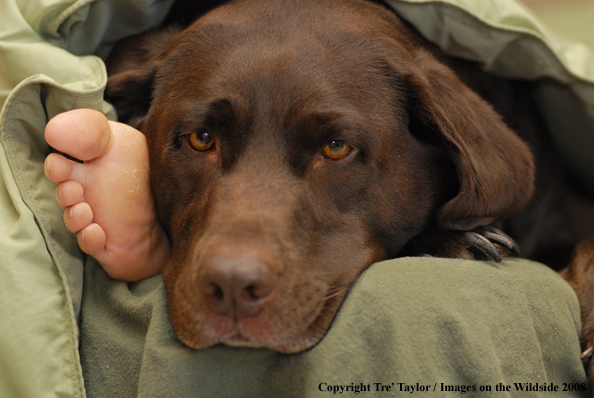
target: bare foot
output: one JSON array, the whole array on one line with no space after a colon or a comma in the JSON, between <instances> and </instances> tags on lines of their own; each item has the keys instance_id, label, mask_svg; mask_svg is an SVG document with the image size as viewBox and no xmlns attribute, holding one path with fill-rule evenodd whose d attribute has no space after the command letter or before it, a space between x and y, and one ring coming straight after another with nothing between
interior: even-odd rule
<instances>
[{"instance_id":1,"label":"bare foot","mask_svg":"<svg viewBox=\"0 0 594 398\"><path fill-rule=\"evenodd\" d=\"M112 278L131 282L140 280L160 273L169 257L170 251L169 243L157 220L149 185L148 151L144 135L137 130L124 124L109 121L99 112L87 109L80 109L56 115L46 126L45 139L54 148L84 162L79 164L57 153L50 154L45 160L45 174L50 180L59 184L56 190L57 203L64 209L64 221L67 228L77 234L78 244L83 251L95 258Z\"/></svg>"}]
</instances>

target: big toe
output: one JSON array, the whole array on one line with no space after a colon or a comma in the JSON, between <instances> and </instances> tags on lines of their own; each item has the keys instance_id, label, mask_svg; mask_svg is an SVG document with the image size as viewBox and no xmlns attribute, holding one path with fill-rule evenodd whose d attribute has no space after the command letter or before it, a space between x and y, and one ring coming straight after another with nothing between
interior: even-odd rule
<instances>
[{"instance_id":1,"label":"big toe","mask_svg":"<svg viewBox=\"0 0 594 398\"><path fill-rule=\"evenodd\" d=\"M47 125L45 131L45 136L47 143L57 150L67 154L77 159L85 161L91 160L100 156L107 151L111 138L111 130L110 125L106 117L100 112L89 109L78 109L59 114L50 120Z\"/></svg>"}]
</instances>

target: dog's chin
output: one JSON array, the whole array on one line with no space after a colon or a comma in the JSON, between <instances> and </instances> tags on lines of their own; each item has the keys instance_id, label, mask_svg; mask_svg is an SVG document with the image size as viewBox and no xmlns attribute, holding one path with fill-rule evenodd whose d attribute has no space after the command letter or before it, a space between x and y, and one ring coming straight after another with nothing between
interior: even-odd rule
<instances>
[{"instance_id":1,"label":"dog's chin","mask_svg":"<svg viewBox=\"0 0 594 398\"><path fill-rule=\"evenodd\" d=\"M316 308L311 309L308 313L314 315L299 319L287 319L277 318L273 309L264 308L260 313L250 317L237 318L230 316L222 316L197 308L187 301L183 300L184 293L177 289L178 294L174 293L170 299L170 312L172 316L173 324L179 339L185 345L194 349L200 350L219 345L235 347L266 349L288 354L294 354L308 349L316 345L323 338L330 326L344 298L344 294L334 296L324 301Z\"/></svg>"},{"instance_id":2,"label":"dog's chin","mask_svg":"<svg viewBox=\"0 0 594 398\"><path fill-rule=\"evenodd\" d=\"M280 335L271 333L268 328L249 325L253 327L246 327L244 322L235 322L231 329L220 331L214 323L194 330L187 330L185 327L180 330L176 329L179 338L182 343L191 348L199 350L205 349L217 345L222 345L234 347L268 349L282 353L291 354L300 352L308 349L316 345L323 337L327 328L323 326L308 329L305 333L299 333L295 336L290 329L286 334ZM332 317L324 316L319 318L329 318L324 320L320 319L322 324L331 324ZM254 323L259 322L254 319Z\"/></svg>"},{"instance_id":3,"label":"dog's chin","mask_svg":"<svg viewBox=\"0 0 594 398\"><path fill-rule=\"evenodd\" d=\"M316 345L324 335L320 336L303 337L294 341L289 341L285 342L281 341L262 341L246 334L240 330L236 330L235 332L221 338L217 344L221 344L225 346L242 348L266 349L288 354L294 354L308 349Z\"/></svg>"}]
</instances>

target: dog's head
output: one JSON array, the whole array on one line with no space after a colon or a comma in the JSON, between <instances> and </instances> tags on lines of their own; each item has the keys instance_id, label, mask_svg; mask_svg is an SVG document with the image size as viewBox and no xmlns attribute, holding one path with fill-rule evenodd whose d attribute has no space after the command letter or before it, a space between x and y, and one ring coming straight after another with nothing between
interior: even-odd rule
<instances>
[{"instance_id":1,"label":"dog's head","mask_svg":"<svg viewBox=\"0 0 594 398\"><path fill-rule=\"evenodd\" d=\"M353 281L370 263L397 255L412 238L431 226L445 230L468 230L516 211L531 194L534 173L529 150L502 122L492 109L458 80L455 74L418 45L392 12L363 0L248 0L231 2L208 13L184 30L169 28L123 42L108 65L111 74L107 94L123 118L146 134L150 149L151 183L160 220L172 242L172 257L163 274L168 293L173 324L181 340L190 347L203 348L219 343L235 346L265 347L284 352L297 352L315 344L325 333Z\"/></svg>"}]
</instances>

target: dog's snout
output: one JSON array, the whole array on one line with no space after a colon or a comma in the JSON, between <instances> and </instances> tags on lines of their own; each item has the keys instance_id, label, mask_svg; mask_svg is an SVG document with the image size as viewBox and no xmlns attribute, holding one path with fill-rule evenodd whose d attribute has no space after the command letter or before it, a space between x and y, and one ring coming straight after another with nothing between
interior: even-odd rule
<instances>
[{"instance_id":1,"label":"dog's snout","mask_svg":"<svg viewBox=\"0 0 594 398\"><path fill-rule=\"evenodd\" d=\"M276 285L277 275L267 262L253 258L232 258L222 255L214 255L204 260L201 267L199 286L207 301L210 310L220 315L242 317L247 317L256 315L272 294Z\"/></svg>"}]
</instances>

